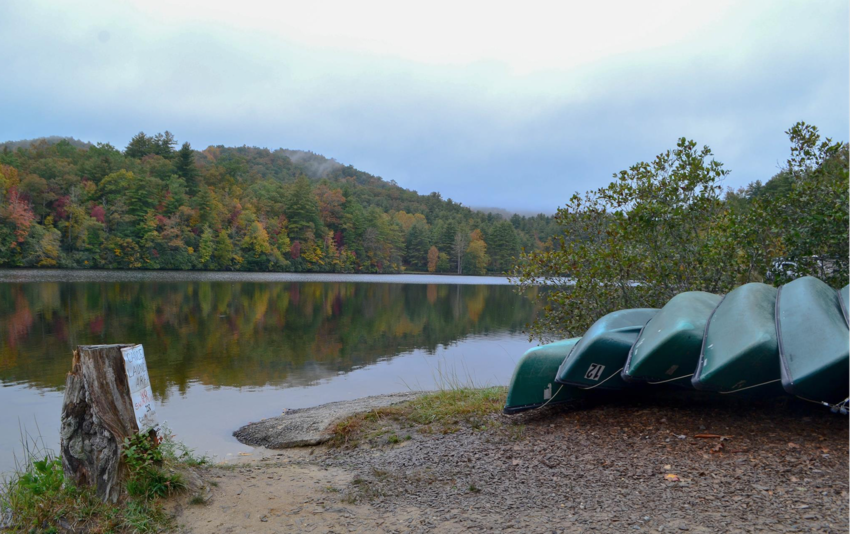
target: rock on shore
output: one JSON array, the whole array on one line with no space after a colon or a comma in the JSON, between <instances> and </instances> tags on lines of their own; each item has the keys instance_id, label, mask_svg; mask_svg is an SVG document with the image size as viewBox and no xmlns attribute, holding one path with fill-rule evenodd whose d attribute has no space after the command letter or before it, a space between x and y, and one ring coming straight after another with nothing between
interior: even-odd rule
<instances>
[{"instance_id":1,"label":"rock on shore","mask_svg":"<svg viewBox=\"0 0 850 534\"><path fill-rule=\"evenodd\" d=\"M280 416L250 423L235 431L233 435L241 442L248 445L277 449L317 445L328 441L332 436L329 430L332 425L352 415L405 402L423 394L422 392L406 392L361 398L356 400L335 402L308 408L287 410Z\"/></svg>"}]
</instances>

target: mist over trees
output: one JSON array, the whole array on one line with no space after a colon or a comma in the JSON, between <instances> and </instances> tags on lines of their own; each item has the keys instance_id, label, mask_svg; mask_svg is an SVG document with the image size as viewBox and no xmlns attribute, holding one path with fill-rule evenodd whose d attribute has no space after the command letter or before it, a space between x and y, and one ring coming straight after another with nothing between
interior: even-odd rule
<instances>
[{"instance_id":1,"label":"mist over trees","mask_svg":"<svg viewBox=\"0 0 850 534\"><path fill-rule=\"evenodd\" d=\"M471 274L500 273L506 271L521 251L545 250L559 230L551 216L512 216L509 221L496 214L476 212L436 193L424 195L311 152L240 147L211 146L199 152L167 131L153 135L135 134L123 151L106 143L91 144L56 138L4 144L0 156L0 267L31 267L394 273L406 270Z\"/></svg>"}]
</instances>

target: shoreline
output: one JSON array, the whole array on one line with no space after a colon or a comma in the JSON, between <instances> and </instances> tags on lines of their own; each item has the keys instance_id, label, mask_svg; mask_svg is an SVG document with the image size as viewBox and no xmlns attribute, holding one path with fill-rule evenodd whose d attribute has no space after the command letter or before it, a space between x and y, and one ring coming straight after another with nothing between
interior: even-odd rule
<instances>
[{"instance_id":1,"label":"shoreline","mask_svg":"<svg viewBox=\"0 0 850 534\"><path fill-rule=\"evenodd\" d=\"M461 275L445 273L400 273L386 274L364 273L311 273L277 272L219 271L187 270L183 271L163 270L54 269L32 268L0 268L0 283L66 282L70 283L85 282L277 282L383 283L404 284L479 285L510 286L509 277L501 275Z\"/></svg>"}]
</instances>

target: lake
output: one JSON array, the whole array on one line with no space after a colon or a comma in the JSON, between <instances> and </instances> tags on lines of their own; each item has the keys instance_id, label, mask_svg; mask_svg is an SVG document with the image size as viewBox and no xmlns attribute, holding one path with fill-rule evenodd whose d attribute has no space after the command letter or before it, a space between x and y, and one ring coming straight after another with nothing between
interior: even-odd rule
<instances>
[{"instance_id":1,"label":"lake","mask_svg":"<svg viewBox=\"0 0 850 534\"><path fill-rule=\"evenodd\" d=\"M505 278L416 275L372 275L72 271L50 270L0 270L0 423L0 472L9 472L21 450L21 434L40 435L48 447L58 451L58 428L66 373L70 370L73 347L86 344L143 343L159 417L185 444L222 461L252 449L235 441L230 433L248 422L278 415L284 410L377 394L435 388L445 384L506 385L520 356L533 345L521 331L539 309L538 299L518 296Z\"/></svg>"}]
</instances>

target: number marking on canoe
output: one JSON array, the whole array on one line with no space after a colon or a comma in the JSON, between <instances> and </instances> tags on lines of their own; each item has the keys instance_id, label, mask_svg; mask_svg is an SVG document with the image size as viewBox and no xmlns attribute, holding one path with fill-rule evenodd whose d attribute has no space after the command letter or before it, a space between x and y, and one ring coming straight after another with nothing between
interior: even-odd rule
<instances>
[{"instance_id":1,"label":"number marking on canoe","mask_svg":"<svg viewBox=\"0 0 850 534\"><path fill-rule=\"evenodd\" d=\"M600 364L592 363L589 368L584 377L584 378L589 380L598 381L600 378L605 366Z\"/></svg>"}]
</instances>

